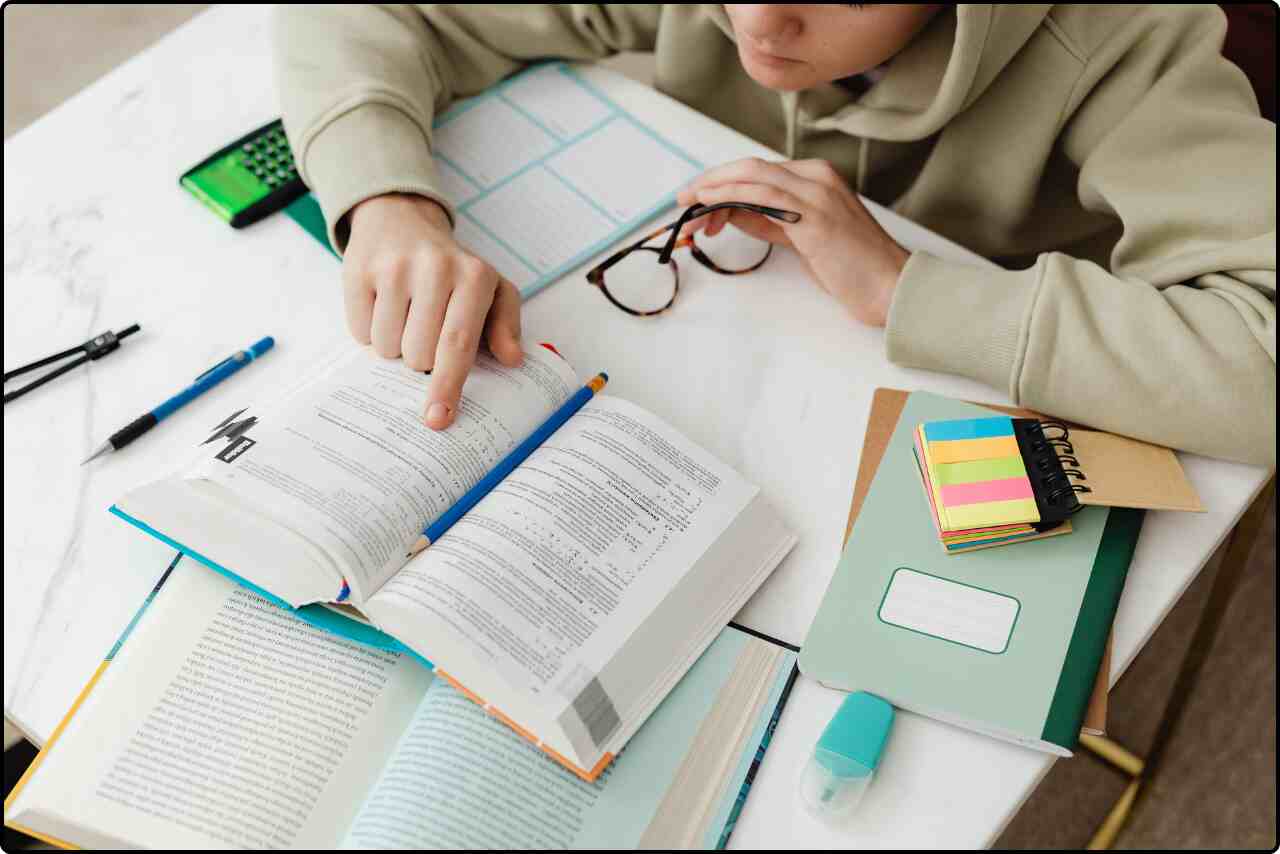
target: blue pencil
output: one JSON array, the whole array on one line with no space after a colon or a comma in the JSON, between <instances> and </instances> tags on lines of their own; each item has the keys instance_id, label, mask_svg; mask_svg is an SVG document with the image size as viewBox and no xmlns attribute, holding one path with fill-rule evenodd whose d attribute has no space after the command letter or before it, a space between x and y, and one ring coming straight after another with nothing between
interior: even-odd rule
<instances>
[{"instance_id":1,"label":"blue pencil","mask_svg":"<svg viewBox=\"0 0 1280 854\"><path fill-rule=\"evenodd\" d=\"M518 445L493 469L451 507L436 520L427 526L405 557L409 557L420 552L437 540L497 485L598 392L603 389L608 380L607 373L601 372L571 397L524 441Z\"/></svg>"}]
</instances>

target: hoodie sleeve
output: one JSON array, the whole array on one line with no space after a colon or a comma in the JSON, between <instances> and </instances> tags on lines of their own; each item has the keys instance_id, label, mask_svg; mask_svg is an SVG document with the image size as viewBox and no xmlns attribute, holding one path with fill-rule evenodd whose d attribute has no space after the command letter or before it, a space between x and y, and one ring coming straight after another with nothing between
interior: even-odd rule
<instances>
[{"instance_id":1,"label":"hoodie sleeve","mask_svg":"<svg viewBox=\"0 0 1280 854\"><path fill-rule=\"evenodd\" d=\"M1103 50L1089 58L1058 142L1078 168L1078 196L1083 208L1117 218L1124 230L1111 255L1110 270L1058 253L1044 253L1029 270L989 272L947 263L917 252L901 275L889 317L886 342L889 359L906 365L963 374L1003 389L1020 405L1179 449L1274 467L1276 459L1276 126L1259 117L1253 94L1240 70L1219 55L1224 30L1220 15L1186 18L1180 27L1152 27L1114 56Z\"/></svg>"},{"instance_id":2,"label":"hoodie sleeve","mask_svg":"<svg viewBox=\"0 0 1280 854\"><path fill-rule=\"evenodd\" d=\"M360 201L389 192L416 193L439 201L453 217L449 199L442 193L430 152L433 117L454 99L478 93L519 69L526 62L542 58L596 59L621 51L652 49L660 7L639 5L333 5L283 4L277 8L273 36L274 65L285 124L302 177L320 199L332 244L342 252L347 238L343 217Z\"/></svg>"}]
</instances>

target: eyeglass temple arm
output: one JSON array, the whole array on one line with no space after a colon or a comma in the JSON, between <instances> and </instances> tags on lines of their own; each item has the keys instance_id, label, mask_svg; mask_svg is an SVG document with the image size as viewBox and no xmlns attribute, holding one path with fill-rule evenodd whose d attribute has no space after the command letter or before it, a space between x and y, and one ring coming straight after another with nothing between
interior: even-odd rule
<instances>
[{"instance_id":1,"label":"eyeglass temple arm","mask_svg":"<svg viewBox=\"0 0 1280 854\"><path fill-rule=\"evenodd\" d=\"M792 211L742 202L726 202L707 206L696 204L685 210L679 219L668 227L672 231L659 256L658 263L668 263L679 238L680 233L686 223L693 219L699 218L716 210L733 208L751 211L778 220L790 223L800 222L801 214Z\"/></svg>"}]
</instances>

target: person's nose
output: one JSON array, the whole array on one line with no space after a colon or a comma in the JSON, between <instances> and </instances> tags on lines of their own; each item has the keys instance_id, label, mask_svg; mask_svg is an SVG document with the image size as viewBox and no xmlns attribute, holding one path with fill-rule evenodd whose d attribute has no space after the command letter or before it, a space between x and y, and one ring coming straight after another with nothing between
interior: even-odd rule
<instances>
[{"instance_id":1,"label":"person's nose","mask_svg":"<svg viewBox=\"0 0 1280 854\"><path fill-rule=\"evenodd\" d=\"M794 12L794 8L786 4L752 4L739 7L738 17L743 33L758 45L766 50L779 48L798 35L802 28L802 22Z\"/></svg>"}]
</instances>

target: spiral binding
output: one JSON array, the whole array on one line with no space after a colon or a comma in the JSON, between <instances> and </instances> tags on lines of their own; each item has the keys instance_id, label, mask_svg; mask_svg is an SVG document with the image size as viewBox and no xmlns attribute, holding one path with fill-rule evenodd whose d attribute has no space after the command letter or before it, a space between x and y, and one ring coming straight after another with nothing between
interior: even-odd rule
<instances>
[{"instance_id":1,"label":"spiral binding","mask_svg":"<svg viewBox=\"0 0 1280 854\"><path fill-rule=\"evenodd\" d=\"M1069 440L1069 429L1060 421L1048 420L1034 423L1039 436L1031 441L1030 448L1033 453L1042 454L1048 452L1049 456L1038 456L1034 462L1047 503L1057 507L1061 501L1066 513L1073 514L1083 508L1077 495L1092 492L1091 488L1085 484L1072 481L1086 481L1087 477L1081 469L1073 446Z\"/></svg>"}]
</instances>

